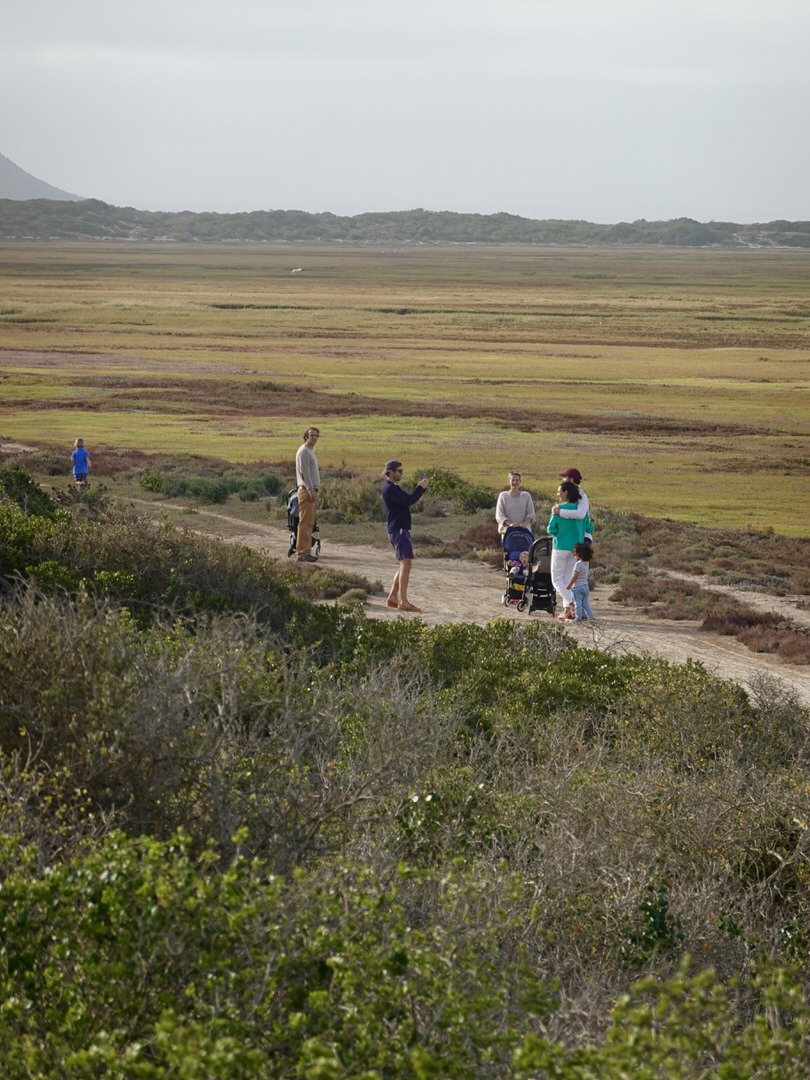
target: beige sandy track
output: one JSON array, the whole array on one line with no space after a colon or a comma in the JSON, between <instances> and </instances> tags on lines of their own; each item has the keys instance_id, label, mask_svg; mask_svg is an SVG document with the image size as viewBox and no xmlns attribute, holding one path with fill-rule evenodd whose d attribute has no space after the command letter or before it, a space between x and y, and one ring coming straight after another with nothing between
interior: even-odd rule
<instances>
[{"instance_id":1,"label":"beige sandy track","mask_svg":"<svg viewBox=\"0 0 810 1080\"><path fill-rule=\"evenodd\" d=\"M701 632L698 622L651 619L638 610L610 602L611 587L596 588L591 599L599 625L559 624L578 641L613 654L648 654L681 663L690 659L700 661L709 671L747 687L763 676L774 678L795 692L799 700L810 707L810 668L787 665L768 656L751 652L735 640ZM423 610L419 616L427 625L467 622L484 625L497 618L551 621L546 613L530 616L502 606L504 573L477 563L444 558L421 558L416 554L408 597ZM396 567L390 550L336 543L324 539L321 562L324 567L354 573L373 583L378 581L386 588L368 599L365 610L370 617L388 619L407 616L385 605L385 594ZM198 531L217 533L216 520L245 530L228 538L229 543L241 543L285 560L289 542L288 530L270 526L247 526L233 517L214 511L198 511L193 520ZM798 607L801 597L783 598L710 585L713 589L737 596L747 604L775 611L802 625L810 625L810 614ZM708 586L708 579L674 574Z\"/></svg>"}]
</instances>

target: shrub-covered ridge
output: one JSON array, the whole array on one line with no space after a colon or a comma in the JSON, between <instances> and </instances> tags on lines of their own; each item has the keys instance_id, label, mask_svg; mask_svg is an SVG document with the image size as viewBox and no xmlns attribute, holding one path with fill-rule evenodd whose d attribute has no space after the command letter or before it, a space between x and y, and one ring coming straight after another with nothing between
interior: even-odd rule
<instances>
[{"instance_id":1,"label":"shrub-covered ridge","mask_svg":"<svg viewBox=\"0 0 810 1080\"><path fill-rule=\"evenodd\" d=\"M808 713L770 682L743 691L702 669L578 648L556 627L529 621L429 628L416 621L374 622L353 609L315 608L293 594L272 563L173 530L78 507L41 516L4 503L0 508L4 588L0 601L0 1002L0 1040L9 1077L163 1076L384 1077L803 1077L808 1073L807 959L810 751ZM177 590L166 597L167 569L180 564ZM119 575L105 591L92 584L100 572Z\"/></svg>"}]
</instances>

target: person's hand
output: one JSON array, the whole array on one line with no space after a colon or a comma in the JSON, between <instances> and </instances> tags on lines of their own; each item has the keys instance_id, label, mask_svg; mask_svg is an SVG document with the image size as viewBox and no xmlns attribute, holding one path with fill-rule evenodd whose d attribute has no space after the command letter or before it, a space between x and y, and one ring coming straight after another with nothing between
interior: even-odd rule
<instances>
[{"instance_id":1,"label":"person's hand","mask_svg":"<svg viewBox=\"0 0 810 1080\"><path fill-rule=\"evenodd\" d=\"M428 488L429 480L427 476L421 478L418 482L418 486L420 486L424 489Z\"/></svg>"},{"instance_id":2,"label":"person's hand","mask_svg":"<svg viewBox=\"0 0 810 1080\"><path fill-rule=\"evenodd\" d=\"M559 515L560 511L560 507L559 504L554 504L551 509L552 516L553 515Z\"/></svg>"}]
</instances>

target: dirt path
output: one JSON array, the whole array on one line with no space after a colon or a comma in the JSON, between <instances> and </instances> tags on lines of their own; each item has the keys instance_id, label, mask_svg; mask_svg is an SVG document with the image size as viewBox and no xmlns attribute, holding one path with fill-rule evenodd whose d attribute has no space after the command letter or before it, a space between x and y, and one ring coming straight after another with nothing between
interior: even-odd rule
<instances>
[{"instance_id":1,"label":"dirt path","mask_svg":"<svg viewBox=\"0 0 810 1080\"><path fill-rule=\"evenodd\" d=\"M766 655L751 652L732 638L723 638L700 631L698 621L672 621L652 619L636 608L610 603L611 588L595 588L592 599L598 625L556 624L584 645L596 647L615 655L635 654L657 656L679 664L694 659L719 676L747 686L763 677L773 678L797 695L799 700L810 707L810 668L787 665ZM550 620L546 613L530 616L502 606L503 573L481 564L444 558L416 558L409 596L422 610L419 618L428 625L465 622L484 625L497 618ZM384 587L380 593L370 596L364 608L370 617L385 619L408 617L385 605L385 595L396 565L387 549L344 544L324 540L321 562L324 567L355 574ZM268 525L249 525L229 515L211 510L196 510L193 524L200 532L218 534L217 524L228 529L227 541L261 550L282 559L286 558L289 538L288 530ZM799 625L810 625L810 613L800 608L801 597L782 598L718 586L703 578L682 574L672 574L735 596L748 604L779 612ZM154 508L158 504L136 499L136 503ZM183 508L167 503L162 505L175 512Z\"/></svg>"}]
</instances>

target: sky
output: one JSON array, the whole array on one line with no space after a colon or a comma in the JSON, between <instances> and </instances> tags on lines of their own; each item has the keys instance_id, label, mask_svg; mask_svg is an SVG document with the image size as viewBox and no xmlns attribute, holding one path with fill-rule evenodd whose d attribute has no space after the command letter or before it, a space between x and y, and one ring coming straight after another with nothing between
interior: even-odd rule
<instances>
[{"instance_id":1,"label":"sky","mask_svg":"<svg viewBox=\"0 0 810 1080\"><path fill-rule=\"evenodd\" d=\"M75 194L147 210L236 211L290 209L351 215L371 211L426 209L585 220L603 223L683 217L743 223L810 219L810 0L0 0L0 152L37 178Z\"/></svg>"}]
</instances>

